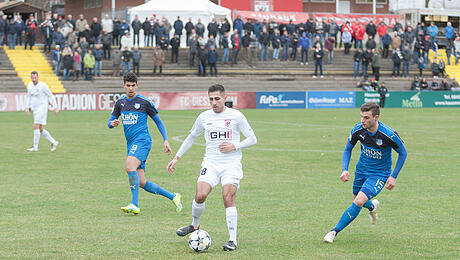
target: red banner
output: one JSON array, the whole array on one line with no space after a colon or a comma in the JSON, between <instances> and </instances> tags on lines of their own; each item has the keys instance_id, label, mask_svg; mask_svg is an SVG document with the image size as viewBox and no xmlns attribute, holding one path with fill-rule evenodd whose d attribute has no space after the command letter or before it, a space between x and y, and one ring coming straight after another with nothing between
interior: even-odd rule
<instances>
[{"instance_id":1,"label":"red banner","mask_svg":"<svg viewBox=\"0 0 460 260\"><path fill-rule=\"evenodd\" d=\"M84 93L75 93L55 94L58 107L61 110L80 110L84 111L107 110L111 110L115 102L120 98L123 93L112 93L86 92ZM152 100L157 108L161 110L177 110L200 109L210 109L207 92L140 92L140 94ZM26 93L0 93L0 111L24 111L27 97ZM252 108L256 108L257 104L257 92L227 92L227 100L233 101L233 107L239 109Z\"/></svg>"},{"instance_id":2,"label":"red banner","mask_svg":"<svg viewBox=\"0 0 460 260\"><path fill-rule=\"evenodd\" d=\"M389 27L393 27L396 23L398 21L399 15L370 15L372 14L366 15L356 15L336 14L332 13L326 14L321 13L321 14L312 14L313 19L326 19L327 24L329 19L334 17L335 22L340 25L346 23L347 20L354 24L360 24L367 25L371 19L374 19L374 24L378 25L382 21Z\"/></svg>"},{"instance_id":3,"label":"red banner","mask_svg":"<svg viewBox=\"0 0 460 260\"><path fill-rule=\"evenodd\" d=\"M288 23L291 19L295 25L301 22L306 22L309 18L309 17L308 13L294 12L266 12L244 11L237 11L236 16L240 15L242 18L247 20L250 19L261 21L265 19L268 21L273 18L275 22L282 23Z\"/></svg>"},{"instance_id":4,"label":"red banner","mask_svg":"<svg viewBox=\"0 0 460 260\"><path fill-rule=\"evenodd\" d=\"M210 107L207 92L164 92L159 94L160 100L159 98L158 108L164 110L176 110L199 109L210 109ZM257 104L257 92L226 92L227 96L227 101L233 101L233 107L239 109L252 108L256 108ZM148 94L141 93L148 97Z\"/></svg>"}]
</instances>

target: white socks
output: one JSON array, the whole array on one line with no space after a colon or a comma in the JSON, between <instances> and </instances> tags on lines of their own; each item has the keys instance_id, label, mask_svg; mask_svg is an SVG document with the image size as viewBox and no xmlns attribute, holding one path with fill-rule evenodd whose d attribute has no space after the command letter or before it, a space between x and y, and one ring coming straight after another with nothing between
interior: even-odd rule
<instances>
[{"instance_id":1,"label":"white socks","mask_svg":"<svg viewBox=\"0 0 460 260\"><path fill-rule=\"evenodd\" d=\"M43 136L53 144L57 143L56 142L55 138L54 140L53 138L47 130L43 129L42 134Z\"/></svg>"},{"instance_id":2,"label":"white socks","mask_svg":"<svg viewBox=\"0 0 460 260\"><path fill-rule=\"evenodd\" d=\"M236 240L237 228L237 211L236 207L230 207L226 208L226 217L227 225L229 233L229 241L233 241L235 244L236 246L237 242Z\"/></svg>"},{"instance_id":3,"label":"white socks","mask_svg":"<svg viewBox=\"0 0 460 260\"><path fill-rule=\"evenodd\" d=\"M40 130L38 129L34 129L33 143L33 147L36 149L38 149L39 142L40 138Z\"/></svg>"},{"instance_id":4,"label":"white socks","mask_svg":"<svg viewBox=\"0 0 460 260\"><path fill-rule=\"evenodd\" d=\"M236 245L237 243L236 239L237 229L237 211L236 207L230 207L226 208L226 220L229 233L229 241L233 241ZM192 225L193 225L195 229L199 227L200 218L205 209L205 203L201 203L201 204L198 203L194 200L192 204L192 214L193 220Z\"/></svg>"},{"instance_id":5,"label":"white socks","mask_svg":"<svg viewBox=\"0 0 460 260\"><path fill-rule=\"evenodd\" d=\"M192 214L193 220L192 224L196 230L196 228L198 228L200 220L200 218L205 209L205 203L201 203L201 204L198 203L194 200L192 204Z\"/></svg>"}]
</instances>

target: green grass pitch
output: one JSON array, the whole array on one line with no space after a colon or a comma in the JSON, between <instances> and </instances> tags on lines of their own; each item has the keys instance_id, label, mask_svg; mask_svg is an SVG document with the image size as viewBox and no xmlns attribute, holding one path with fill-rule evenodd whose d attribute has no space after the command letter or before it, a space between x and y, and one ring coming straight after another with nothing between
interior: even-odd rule
<instances>
[{"instance_id":1,"label":"green grass pitch","mask_svg":"<svg viewBox=\"0 0 460 260\"><path fill-rule=\"evenodd\" d=\"M188 247L186 238L175 236L175 229L191 222L191 205L195 190L195 185L204 151L204 138L200 138L178 163L176 173L172 176L164 169L171 158L162 152L161 138L153 122L149 122L154 144L147 163L147 177L170 191L182 193L184 211L178 214L169 200L140 190L141 215L135 216L127 215L119 210L131 200L127 175L124 170L126 146L122 128L108 129L106 124L111 112L61 112L57 117L50 112L46 128L61 144L56 152L49 152L49 142L42 137L38 153L27 153L26 149L32 145L32 118L20 112L0 113L0 163L1 169L0 258L82 258L217 259L459 259L460 193L460 109L383 109L380 120L400 132L408 151L408 158L393 191L384 190L378 197L381 202L378 224L370 225L366 208L353 223L338 235L334 244L324 244L321 239L337 222L343 211L352 203L352 182L343 183L339 180L342 152L351 129L360 119L358 109L326 110L243 110L258 138L258 144L244 151L243 156L244 177L237 195L238 221L238 251L224 253L221 248L228 238L220 185L213 191L207 201L200 226L212 236L212 246L206 253L197 254ZM161 111L160 115L166 125L172 148L176 152L200 111ZM355 147L350 166L353 171L359 156L359 147Z\"/></svg>"}]
</instances>

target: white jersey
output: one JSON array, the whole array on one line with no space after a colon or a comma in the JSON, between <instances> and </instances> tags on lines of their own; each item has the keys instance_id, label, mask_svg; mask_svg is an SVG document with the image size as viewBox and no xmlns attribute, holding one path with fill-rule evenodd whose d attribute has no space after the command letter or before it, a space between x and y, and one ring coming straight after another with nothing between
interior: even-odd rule
<instances>
[{"instance_id":1,"label":"white jersey","mask_svg":"<svg viewBox=\"0 0 460 260\"><path fill-rule=\"evenodd\" d=\"M31 108L33 110L48 109L48 104L50 101L52 105L54 109L57 108L57 105L55 97L50 90L46 84L42 82L38 82L36 86L32 82L28 84L27 91L27 95L26 106L27 108Z\"/></svg>"},{"instance_id":2,"label":"white jersey","mask_svg":"<svg viewBox=\"0 0 460 260\"><path fill-rule=\"evenodd\" d=\"M256 140L255 135L245 116L240 111L230 108L226 108L222 113L216 113L211 109L200 114L196 120L193 127L189 133L193 136L198 136L204 132L204 136L206 143L206 150L204 160L208 160L216 164L237 163L241 163L242 153L240 143L240 131L247 138L252 137ZM219 145L224 142L228 142L234 144L237 149L227 153L220 152Z\"/></svg>"}]
</instances>

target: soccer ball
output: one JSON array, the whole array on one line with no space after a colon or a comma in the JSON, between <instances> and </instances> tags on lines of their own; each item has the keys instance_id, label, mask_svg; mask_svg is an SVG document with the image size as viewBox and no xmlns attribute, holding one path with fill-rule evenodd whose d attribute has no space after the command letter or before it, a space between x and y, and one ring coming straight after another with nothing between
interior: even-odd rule
<instances>
[{"instance_id":1,"label":"soccer ball","mask_svg":"<svg viewBox=\"0 0 460 260\"><path fill-rule=\"evenodd\" d=\"M206 231L197 229L199 230L194 231L189 237L188 243L191 249L192 249L197 252L202 252L208 249L211 245L211 238L209 234Z\"/></svg>"}]
</instances>

